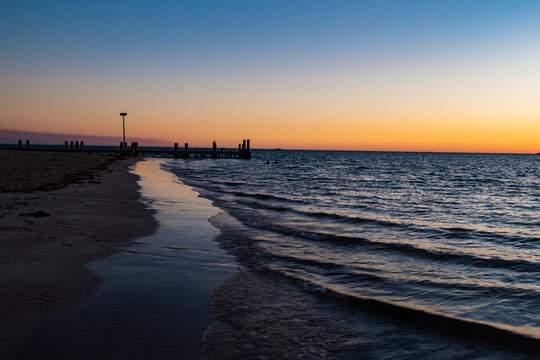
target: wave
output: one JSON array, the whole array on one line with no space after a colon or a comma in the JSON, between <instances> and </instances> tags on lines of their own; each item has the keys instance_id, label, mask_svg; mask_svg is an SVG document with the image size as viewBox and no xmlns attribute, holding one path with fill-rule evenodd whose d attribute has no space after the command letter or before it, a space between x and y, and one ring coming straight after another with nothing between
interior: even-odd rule
<instances>
[{"instance_id":1,"label":"wave","mask_svg":"<svg viewBox=\"0 0 540 360\"><path fill-rule=\"evenodd\" d=\"M511 269L518 272L540 271L540 264L524 260L512 260L497 258L485 258L463 253L448 253L430 249L420 248L410 244L378 241L356 236L352 236L338 235L302 229L296 229L279 225L260 222L253 222L251 217L243 216L233 211L234 215L238 218L247 226L285 235L301 238L312 241L320 241L350 245L360 245L367 246L372 250L387 250L410 254L424 259L443 261L450 261L457 263L487 268L500 268Z\"/></svg>"},{"instance_id":2,"label":"wave","mask_svg":"<svg viewBox=\"0 0 540 360\"><path fill-rule=\"evenodd\" d=\"M328 270L332 271L332 276L338 276L341 281L349 279L355 283L362 282L385 284L390 285L403 280L403 276L397 276L386 272L376 267L359 266L330 261L320 258L279 254L272 252L269 256L272 263L276 265L276 261L282 261L283 266L287 268L293 268L297 265L307 266L311 268L308 271L309 274L317 273L321 270L325 271ZM432 289L441 289L464 290L469 292L473 292L476 296L498 294L503 294L507 298L514 298L536 300L539 296L539 292L531 288L519 288L502 286L490 284L485 284L449 281L440 281L426 277L422 278L414 276L407 276L408 283L426 286ZM325 277L330 273L323 273Z\"/></svg>"},{"instance_id":3,"label":"wave","mask_svg":"<svg viewBox=\"0 0 540 360\"><path fill-rule=\"evenodd\" d=\"M340 290L335 287L329 288L320 283L313 280L278 269L269 265L262 269L258 270L268 274L286 278L291 281L300 283L304 289L316 293L320 296L328 297L335 301L339 301L351 305L369 309L386 315L393 316L432 328L436 328L440 331L454 336L458 334L468 338L484 339L495 343L507 345L537 354L540 347L540 334L525 327L518 327L507 325L491 323L458 317L437 312L409 304L396 303L389 300L375 297L366 297Z\"/></svg>"},{"instance_id":4,"label":"wave","mask_svg":"<svg viewBox=\"0 0 540 360\"><path fill-rule=\"evenodd\" d=\"M238 200L237 202L252 208L283 212L288 211L301 215L310 217L330 219L340 223L361 224L369 224L389 228L393 228L428 234L430 238L449 239L462 239L477 238L482 239L497 240L501 243L507 243L515 246L516 242L529 244L540 242L540 238L534 237L518 236L465 228L459 227L444 227L438 228L417 226L419 225L410 224L391 221L361 217L349 216L341 214L324 212L325 211L311 211L301 210L281 205L274 205L266 203L245 201Z\"/></svg>"},{"instance_id":5,"label":"wave","mask_svg":"<svg viewBox=\"0 0 540 360\"><path fill-rule=\"evenodd\" d=\"M302 204L306 203L304 201L273 195L261 193L248 193L237 191L230 192L228 191L224 191L222 190L223 193L226 193L234 195L240 197L245 197L258 199L265 200L275 200L290 203L297 203Z\"/></svg>"}]
</instances>

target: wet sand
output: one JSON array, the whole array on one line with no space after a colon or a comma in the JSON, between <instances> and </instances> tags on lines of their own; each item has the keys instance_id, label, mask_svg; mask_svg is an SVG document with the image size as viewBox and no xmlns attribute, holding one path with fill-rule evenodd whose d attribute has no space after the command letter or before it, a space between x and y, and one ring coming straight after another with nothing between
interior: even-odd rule
<instances>
[{"instance_id":1,"label":"wet sand","mask_svg":"<svg viewBox=\"0 0 540 360\"><path fill-rule=\"evenodd\" d=\"M82 303L97 289L101 278L84 267L90 261L117 252L119 247L127 245L136 238L152 233L158 227L152 211L139 201L137 176L129 173L129 169L138 159L112 161L111 157L69 153L0 151L0 158L0 200L0 315L0 347L4 359L14 357L21 345L39 323L50 315Z\"/></svg>"}]
</instances>

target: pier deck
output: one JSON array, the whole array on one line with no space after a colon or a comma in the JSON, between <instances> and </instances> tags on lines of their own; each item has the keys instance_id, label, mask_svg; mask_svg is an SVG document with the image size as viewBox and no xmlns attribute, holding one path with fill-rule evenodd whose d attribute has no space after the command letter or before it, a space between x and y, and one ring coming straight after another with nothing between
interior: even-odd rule
<instances>
[{"instance_id":1,"label":"pier deck","mask_svg":"<svg viewBox=\"0 0 540 360\"><path fill-rule=\"evenodd\" d=\"M85 146L84 141L65 141L64 146L46 145L31 145L28 139L23 147L23 140L19 140L18 145L12 145L0 146L0 148L17 150L22 151L45 151L68 152L106 154L126 157L131 156L166 157L167 158L194 158L225 159L251 159L250 140L243 140L243 143L238 145L238 149L234 148L217 148L215 141L212 148L190 148L186 142L184 148L178 149L178 142L171 147L139 147L137 142L131 142L130 146L125 143L120 142L120 146Z\"/></svg>"}]
</instances>

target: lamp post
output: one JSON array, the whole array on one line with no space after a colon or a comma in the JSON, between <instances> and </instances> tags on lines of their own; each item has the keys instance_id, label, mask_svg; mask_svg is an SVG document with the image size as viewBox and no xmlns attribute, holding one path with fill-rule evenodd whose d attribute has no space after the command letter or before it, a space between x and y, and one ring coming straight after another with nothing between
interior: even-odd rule
<instances>
[{"instance_id":1,"label":"lamp post","mask_svg":"<svg viewBox=\"0 0 540 360\"><path fill-rule=\"evenodd\" d=\"M120 117L121 115L123 119L123 141L124 147L126 142L125 137L125 116L127 116L127 113L120 113Z\"/></svg>"}]
</instances>

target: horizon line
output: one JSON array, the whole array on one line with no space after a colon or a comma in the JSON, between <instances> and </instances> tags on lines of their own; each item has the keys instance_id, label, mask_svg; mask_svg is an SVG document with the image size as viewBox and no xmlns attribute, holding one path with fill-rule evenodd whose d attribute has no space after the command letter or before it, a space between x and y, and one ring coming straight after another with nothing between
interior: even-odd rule
<instances>
[{"instance_id":1,"label":"horizon line","mask_svg":"<svg viewBox=\"0 0 540 360\"><path fill-rule=\"evenodd\" d=\"M34 143L30 142L31 145L38 146L61 146L65 140L71 141L72 138L78 138L78 140L93 139L95 143L90 142L85 144L87 146L118 146L118 143L123 141L120 137L114 136L67 134L27 131L23 130L5 129L0 128L0 145L16 146L18 140L27 136L47 140L38 140ZM458 154L514 154L535 155L540 154L540 152L511 152L477 151L452 151L430 150L406 150L366 149L341 149L337 148L333 149L303 148L287 148L275 146L277 147L270 147L252 148L252 150L314 151L370 152L423 153ZM141 147L173 147L176 142L149 138L137 138L137 142L147 142L151 144L147 145L141 145ZM190 145L190 147L197 148L211 148L211 145L205 146ZM237 147L219 147L224 148L234 149ZM8 135L3 134L8 132Z\"/></svg>"}]
</instances>

